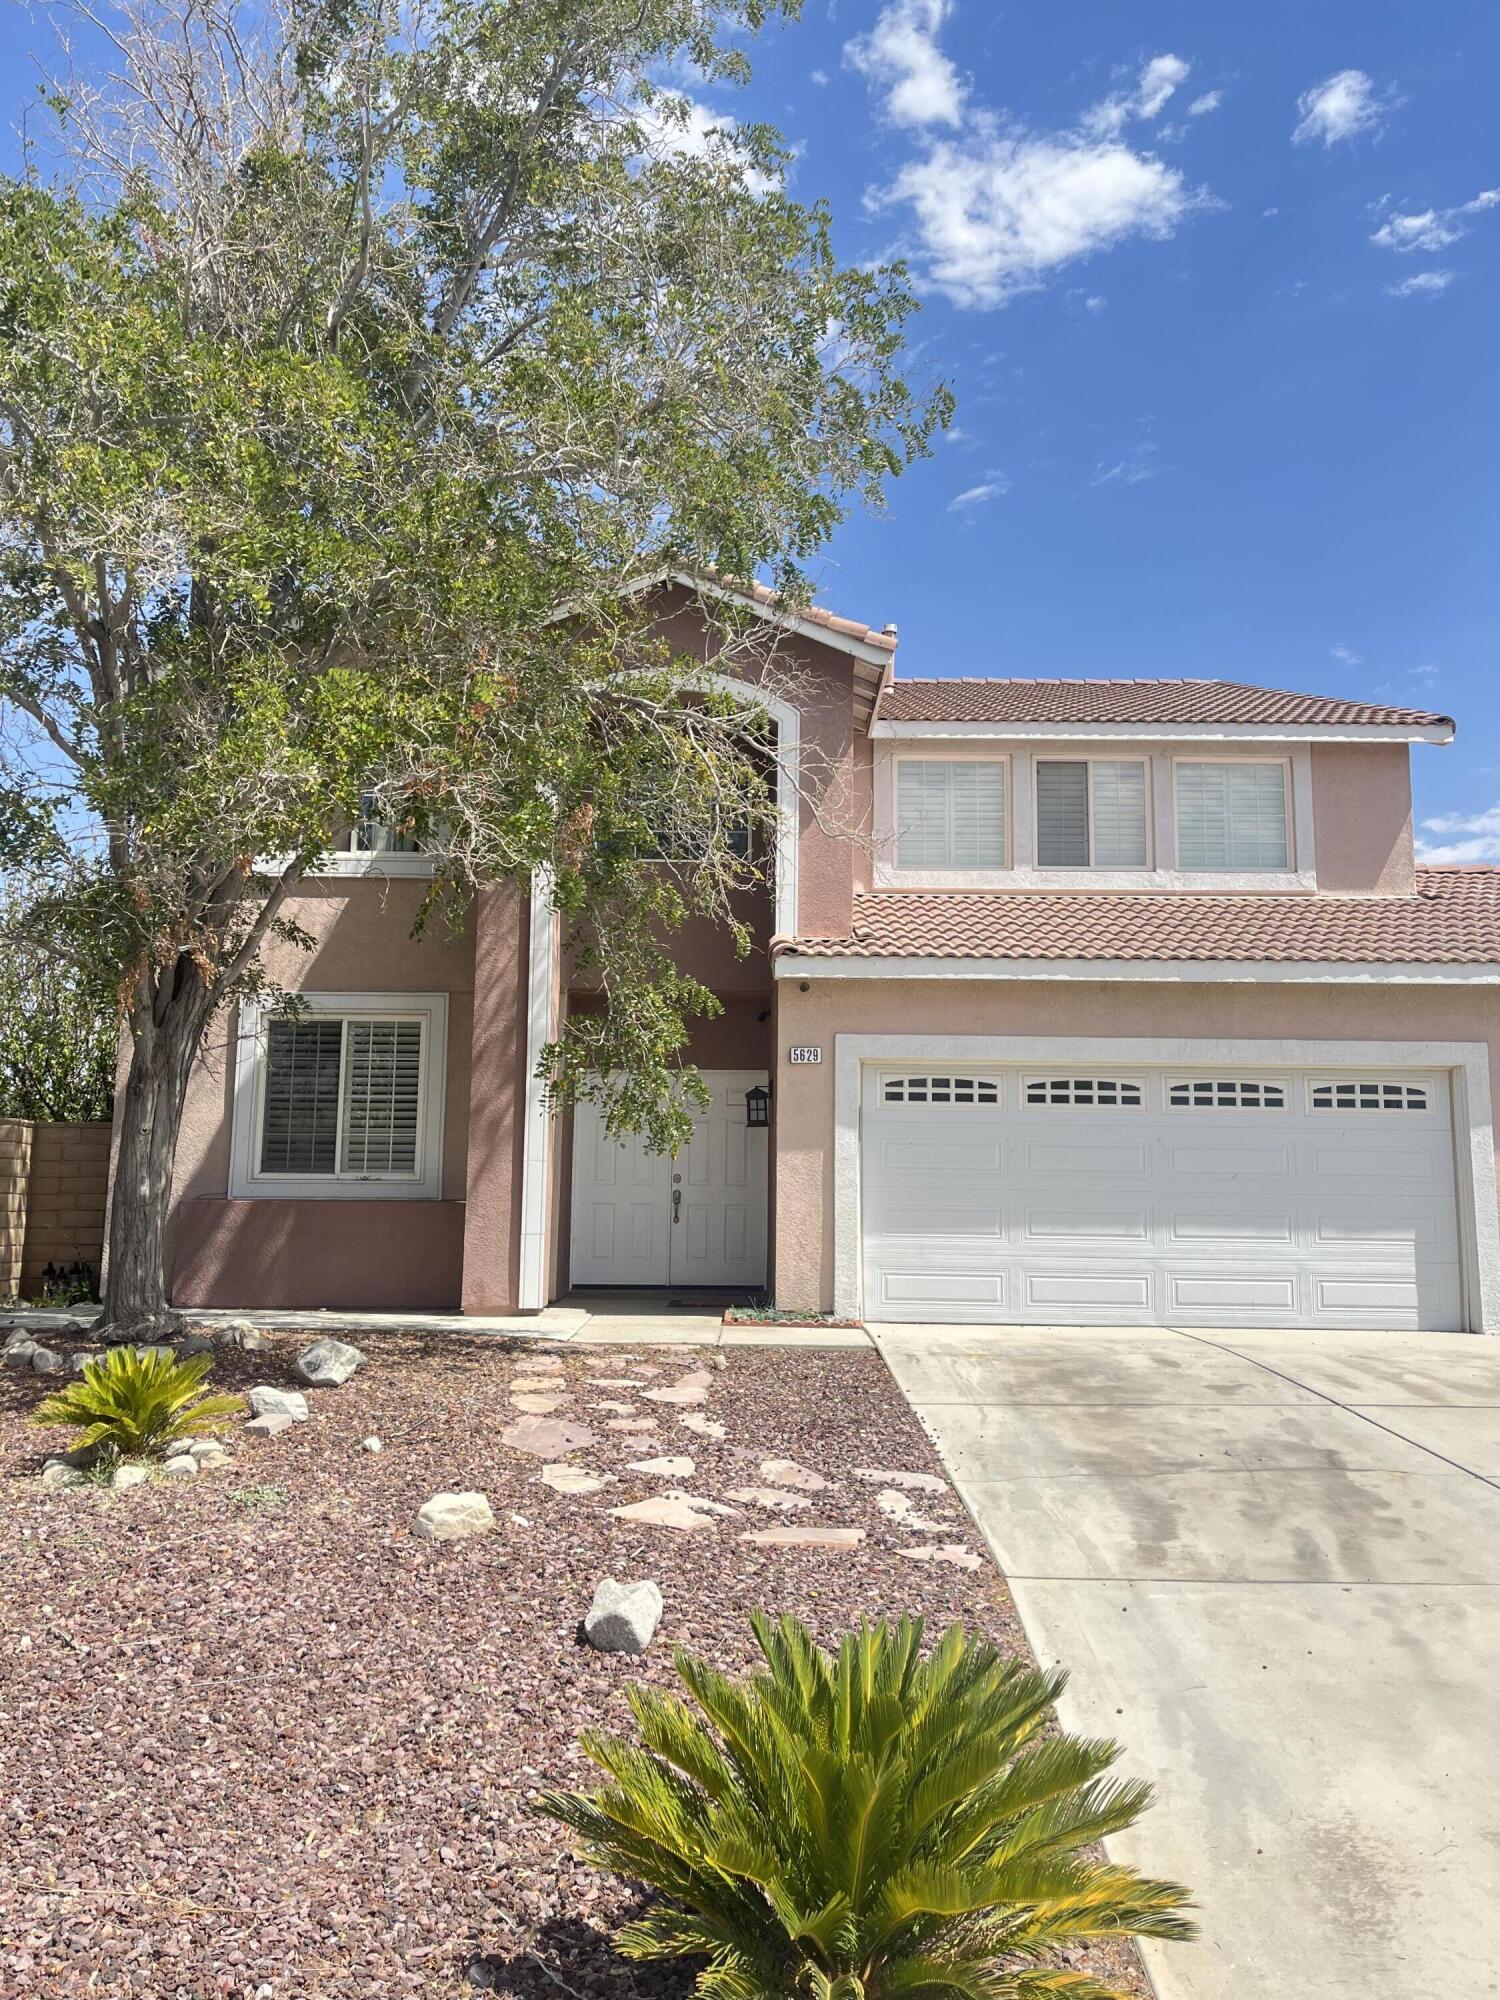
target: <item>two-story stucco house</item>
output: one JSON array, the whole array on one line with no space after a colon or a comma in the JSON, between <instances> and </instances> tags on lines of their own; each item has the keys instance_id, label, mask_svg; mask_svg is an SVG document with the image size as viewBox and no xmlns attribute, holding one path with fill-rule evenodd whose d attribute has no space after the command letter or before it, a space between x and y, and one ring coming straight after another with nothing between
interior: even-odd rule
<instances>
[{"instance_id":1,"label":"two-story stucco house","mask_svg":"<svg viewBox=\"0 0 1500 2000\"><path fill-rule=\"evenodd\" d=\"M410 937L426 864L418 853L337 854L292 912L319 942L272 968L311 1003L294 1021L240 1009L200 1064L188 1105L172 1231L171 1295L182 1305L531 1311L575 1287L769 1287L779 1303L880 1320L1500 1330L1500 1245L1490 1103L1500 1044L1500 870L1414 864L1410 747L1451 742L1454 725L1439 714L1212 681L901 679L894 632L756 600L800 665L798 701L775 705L783 765L816 751L874 835L841 839L783 782L784 833L748 960L703 926L682 934L681 956L725 1003L688 1049L714 1091L714 1109L677 1160L603 1142L592 1110L552 1117L534 1078L538 1053L577 1004L546 898L500 887L480 897L462 936ZM689 592L674 590L662 615L684 647L699 629ZM756 1124L746 1098L769 1086L769 1124Z\"/></svg>"}]
</instances>

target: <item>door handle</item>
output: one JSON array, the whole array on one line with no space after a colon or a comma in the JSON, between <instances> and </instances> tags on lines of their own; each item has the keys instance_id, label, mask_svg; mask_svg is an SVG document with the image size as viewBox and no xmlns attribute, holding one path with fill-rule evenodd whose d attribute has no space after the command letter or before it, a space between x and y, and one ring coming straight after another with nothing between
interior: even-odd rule
<instances>
[{"instance_id":1,"label":"door handle","mask_svg":"<svg viewBox=\"0 0 1500 2000\"><path fill-rule=\"evenodd\" d=\"M682 1196L681 1189L674 1187L672 1191L672 1220L674 1225L680 1221L680 1211Z\"/></svg>"}]
</instances>

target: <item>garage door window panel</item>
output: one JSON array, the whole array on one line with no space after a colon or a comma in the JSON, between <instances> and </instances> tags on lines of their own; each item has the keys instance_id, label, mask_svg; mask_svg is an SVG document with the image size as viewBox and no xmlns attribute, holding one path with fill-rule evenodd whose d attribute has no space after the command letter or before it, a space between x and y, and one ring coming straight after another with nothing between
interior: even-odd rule
<instances>
[{"instance_id":1,"label":"garage door window panel","mask_svg":"<svg viewBox=\"0 0 1500 2000\"><path fill-rule=\"evenodd\" d=\"M1177 865L1184 872L1284 872L1290 865L1288 766L1282 761L1178 760L1175 771L1176 797Z\"/></svg>"},{"instance_id":2,"label":"garage door window panel","mask_svg":"<svg viewBox=\"0 0 1500 2000\"><path fill-rule=\"evenodd\" d=\"M963 1075L933 1074L887 1077L882 1083L882 1101L887 1104L982 1106L997 1106L1003 1101L998 1080Z\"/></svg>"},{"instance_id":3,"label":"garage door window panel","mask_svg":"<svg viewBox=\"0 0 1500 2000\"><path fill-rule=\"evenodd\" d=\"M1024 1102L1029 1107L1057 1107L1114 1110L1137 1110L1145 1107L1144 1085L1134 1079L1064 1076L1028 1076L1024 1083Z\"/></svg>"},{"instance_id":4,"label":"garage door window panel","mask_svg":"<svg viewBox=\"0 0 1500 2000\"><path fill-rule=\"evenodd\" d=\"M1169 1110L1202 1111L1286 1111L1288 1103L1287 1087L1283 1082L1211 1077L1167 1080L1166 1103Z\"/></svg>"},{"instance_id":5,"label":"garage door window panel","mask_svg":"<svg viewBox=\"0 0 1500 2000\"><path fill-rule=\"evenodd\" d=\"M1401 1114L1426 1113L1431 1107L1430 1091L1425 1085L1375 1079L1309 1080L1309 1110L1315 1113L1394 1113Z\"/></svg>"}]
</instances>

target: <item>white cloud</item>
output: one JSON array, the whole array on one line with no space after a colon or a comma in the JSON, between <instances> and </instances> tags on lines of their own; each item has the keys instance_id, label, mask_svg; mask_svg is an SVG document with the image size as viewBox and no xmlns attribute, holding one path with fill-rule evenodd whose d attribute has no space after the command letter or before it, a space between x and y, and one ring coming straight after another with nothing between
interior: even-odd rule
<instances>
[{"instance_id":1,"label":"white cloud","mask_svg":"<svg viewBox=\"0 0 1500 2000\"><path fill-rule=\"evenodd\" d=\"M1010 482L1004 475L994 475L983 482L967 489L957 495L949 502L948 512L961 512L975 508L1003 495L1009 490Z\"/></svg>"},{"instance_id":2,"label":"white cloud","mask_svg":"<svg viewBox=\"0 0 1500 2000\"><path fill-rule=\"evenodd\" d=\"M876 206L909 205L915 215L921 246L919 261L934 284L960 306L994 307L1040 285L1058 268L1133 236L1168 238L1198 201L1179 172L1118 142L1090 140L1074 134L1044 135L1004 133L992 117L977 116L965 140L938 142L924 157L910 161L874 199Z\"/></svg>"},{"instance_id":3,"label":"white cloud","mask_svg":"<svg viewBox=\"0 0 1500 2000\"><path fill-rule=\"evenodd\" d=\"M1440 836L1461 835L1460 839L1426 840L1419 834L1416 844L1418 858L1427 861L1458 863L1500 862L1500 805L1472 815L1448 814L1424 820L1421 824L1424 833Z\"/></svg>"},{"instance_id":4,"label":"white cloud","mask_svg":"<svg viewBox=\"0 0 1500 2000\"><path fill-rule=\"evenodd\" d=\"M1299 121L1293 132L1294 143L1322 142L1325 148L1380 126L1384 108L1376 97L1373 81L1363 70L1350 68L1335 73L1301 95L1297 102Z\"/></svg>"},{"instance_id":5,"label":"white cloud","mask_svg":"<svg viewBox=\"0 0 1500 2000\"><path fill-rule=\"evenodd\" d=\"M1211 113L1219 108L1223 100L1224 91L1216 89L1202 94L1196 98L1188 105L1187 109L1189 117L1198 117Z\"/></svg>"},{"instance_id":6,"label":"white cloud","mask_svg":"<svg viewBox=\"0 0 1500 2000\"><path fill-rule=\"evenodd\" d=\"M1443 210L1429 209L1419 212L1394 212L1370 237L1371 244L1403 253L1417 251L1431 253L1444 249L1468 233L1468 218L1500 206L1500 189L1486 189L1467 202Z\"/></svg>"},{"instance_id":7,"label":"white cloud","mask_svg":"<svg viewBox=\"0 0 1500 2000\"><path fill-rule=\"evenodd\" d=\"M1096 314L1104 310L1107 304L1107 296L1100 294L1090 294L1084 298L1085 309L1092 313Z\"/></svg>"},{"instance_id":8,"label":"white cloud","mask_svg":"<svg viewBox=\"0 0 1500 2000\"><path fill-rule=\"evenodd\" d=\"M1412 678L1419 681L1430 682L1436 679L1440 670L1436 664L1426 663L1419 665L1412 669Z\"/></svg>"},{"instance_id":9,"label":"white cloud","mask_svg":"<svg viewBox=\"0 0 1500 2000\"><path fill-rule=\"evenodd\" d=\"M870 32L847 43L844 60L886 92L885 111L895 123L914 127L941 124L957 127L962 123L965 92L954 63L940 50L936 38L951 9L951 0L896 0L878 16Z\"/></svg>"},{"instance_id":10,"label":"white cloud","mask_svg":"<svg viewBox=\"0 0 1500 2000\"><path fill-rule=\"evenodd\" d=\"M1146 482L1160 475L1166 469L1156 460L1157 447L1154 442L1144 441L1136 446L1122 459L1111 465L1099 464L1090 483L1095 486L1118 485L1132 486Z\"/></svg>"},{"instance_id":11,"label":"white cloud","mask_svg":"<svg viewBox=\"0 0 1500 2000\"><path fill-rule=\"evenodd\" d=\"M821 69L815 69L809 73L809 79L815 86L824 87L828 85L830 81L829 73Z\"/></svg>"},{"instance_id":12,"label":"white cloud","mask_svg":"<svg viewBox=\"0 0 1500 2000\"><path fill-rule=\"evenodd\" d=\"M1329 648L1332 657L1347 665L1357 665L1362 664L1362 657L1342 644L1335 644Z\"/></svg>"},{"instance_id":13,"label":"white cloud","mask_svg":"<svg viewBox=\"0 0 1500 2000\"><path fill-rule=\"evenodd\" d=\"M1434 269L1414 274L1394 285L1386 287L1387 294L1395 298L1416 297L1430 297L1440 295L1455 281L1456 273L1450 269Z\"/></svg>"},{"instance_id":14,"label":"white cloud","mask_svg":"<svg viewBox=\"0 0 1500 2000\"><path fill-rule=\"evenodd\" d=\"M885 109L895 122L916 126L952 125L956 136L925 133L919 148L884 186L868 189L865 202L872 211L907 209L913 221L913 239L900 244L923 280L961 307L992 309L1041 286L1061 267L1132 237L1167 238L1207 196L1190 188L1182 174L1119 136L1128 120L1155 117L1188 73L1188 62L1170 53L1153 57L1140 69L1134 89L1088 108L1072 129L1040 133L1003 120L992 110L973 107L936 38L951 9L951 0L893 0L868 35L848 44L846 58L886 94Z\"/></svg>"},{"instance_id":15,"label":"white cloud","mask_svg":"<svg viewBox=\"0 0 1500 2000\"><path fill-rule=\"evenodd\" d=\"M1082 125L1087 132L1100 137L1115 137L1130 120L1151 120L1156 118L1189 73L1190 64L1174 54L1164 53L1143 64L1134 90L1126 94L1114 93L1094 105L1084 114Z\"/></svg>"}]
</instances>

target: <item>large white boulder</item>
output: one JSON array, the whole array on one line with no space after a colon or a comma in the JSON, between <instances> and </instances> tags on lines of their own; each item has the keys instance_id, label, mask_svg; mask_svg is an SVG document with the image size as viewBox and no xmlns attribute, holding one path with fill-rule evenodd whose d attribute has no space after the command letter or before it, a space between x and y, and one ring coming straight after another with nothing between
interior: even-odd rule
<instances>
[{"instance_id":1,"label":"large white boulder","mask_svg":"<svg viewBox=\"0 0 1500 2000\"><path fill-rule=\"evenodd\" d=\"M414 1523L414 1532L423 1538L442 1541L461 1539L493 1531L495 1520L489 1501L482 1492L438 1493L421 1506Z\"/></svg>"},{"instance_id":2,"label":"large white boulder","mask_svg":"<svg viewBox=\"0 0 1500 2000\"><path fill-rule=\"evenodd\" d=\"M595 1650L636 1655L644 1653L655 1634L663 1612L663 1597L659 1587L653 1579L624 1584L608 1577L598 1584L589 1610L584 1619L584 1635Z\"/></svg>"},{"instance_id":3,"label":"large white boulder","mask_svg":"<svg viewBox=\"0 0 1500 2000\"><path fill-rule=\"evenodd\" d=\"M248 1397L253 1416L257 1418L269 1416L283 1416L295 1422L305 1422L308 1418L308 1404L302 1392L284 1390L268 1385L258 1385L250 1389Z\"/></svg>"}]
</instances>

